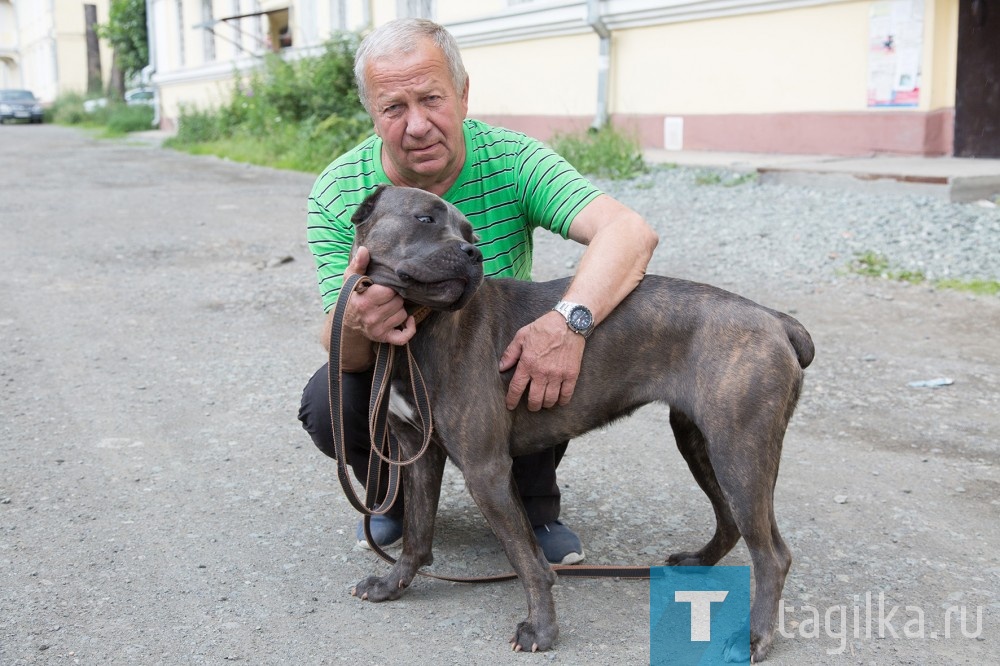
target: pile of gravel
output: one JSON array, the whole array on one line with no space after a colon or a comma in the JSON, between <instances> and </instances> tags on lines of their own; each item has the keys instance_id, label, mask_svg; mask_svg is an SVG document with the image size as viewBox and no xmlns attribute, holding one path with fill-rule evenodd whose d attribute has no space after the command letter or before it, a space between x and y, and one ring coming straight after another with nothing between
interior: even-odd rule
<instances>
[{"instance_id":1,"label":"pile of gravel","mask_svg":"<svg viewBox=\"0 0 1000 666\"><path fill-rule=\"evenodd\" d=\"M727 276L764 276L808 284L850 279L855 273L850 266L859 256L884 256L890 274L920 273L927 279L1000 280L1000 209L989 202L960 204L925 196L763 183L745 174L689 168L654 167L650 172L629 181L598 181L603 190L641 213L662 237L650 271L727 283Z\"/></svg>"}]
</instances>

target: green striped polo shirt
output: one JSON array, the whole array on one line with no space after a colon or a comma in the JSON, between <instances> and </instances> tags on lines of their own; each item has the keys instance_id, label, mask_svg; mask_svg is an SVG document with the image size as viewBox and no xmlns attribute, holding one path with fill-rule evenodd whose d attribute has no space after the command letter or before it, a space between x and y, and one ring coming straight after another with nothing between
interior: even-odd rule
<instances>
[{"instance_id":1,"label":"green striped polo shirt","mask_svg":"<svg viewBox=\"0 0 1000 666\"><path fill-rule=\"evenodd\" d=\"M470 221L479 239L478 245L484 256L485 277L511 277L529 281L531 272L534 227L541 227L567 238L572 219L601 192L558 155L538 141L516 132L466 118L463 125L466 148L466 159L459 177L443 197L458 208ZM309 197L307 238L316 263L318 281L324 309L329 312L337 300L354 238L354 227L350 219L358 205L381 184L391 184L381 164L382 138L372 136L333 162L318 178Z\"/></svg>"}]
</instances>

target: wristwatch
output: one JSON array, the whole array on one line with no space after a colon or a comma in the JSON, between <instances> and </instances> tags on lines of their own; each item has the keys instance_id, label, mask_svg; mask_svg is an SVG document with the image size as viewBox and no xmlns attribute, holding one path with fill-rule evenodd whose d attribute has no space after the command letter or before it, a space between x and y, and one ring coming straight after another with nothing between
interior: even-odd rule
<instances>
[{"instance_id":1,"label":"wristwatch","mask_svg":"<svg viewBox=\"0 0 1000 666\"><path fill-rule=\"evenodd\" d=\"M587 338L593 332L595 325L593 314L586 306L580 304L567 301L559 301L553 309L563 315L570 330Z\"/></svg>"}]
</instances>

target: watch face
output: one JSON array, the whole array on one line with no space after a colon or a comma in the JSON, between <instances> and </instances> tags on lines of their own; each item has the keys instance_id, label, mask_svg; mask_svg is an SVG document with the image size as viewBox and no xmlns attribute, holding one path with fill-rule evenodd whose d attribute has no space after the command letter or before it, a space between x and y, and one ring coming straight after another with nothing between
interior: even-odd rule
<instances>
[{"instance_id":1,"label":"watch face","mask_svg":"<svg viewBox=\"0 0 1000 666\"><path fill-rule=\"evenodd\" d=\"M587 307L579 306L572 309L568 318L568 322L573 329L580 332L588 330L593 324L593 316Z\"/></svg>"}]
</instances>

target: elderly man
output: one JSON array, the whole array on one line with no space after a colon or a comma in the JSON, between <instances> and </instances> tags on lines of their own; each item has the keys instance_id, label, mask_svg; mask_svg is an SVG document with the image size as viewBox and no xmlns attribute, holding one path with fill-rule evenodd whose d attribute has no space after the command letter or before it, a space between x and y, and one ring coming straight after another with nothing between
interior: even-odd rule
<instances>
[{"instance_id":1,"label":"elderly man","mask_svg":"<svg viewBox=\"0 0 1000 666\"><path fill-rule=\"evenodd\" d=\"M421 19L399 19L378 28L363 41L354 60L359 96L374 123L375 135L333 162L317 179L308 203L308 242L316 260L319 285L327 318L322 340L328 345L332 311L345 275L364 273L370 256L360 247L352 260L349 255L353 240L352 212L381 183L419 188L441 196L462 211L476 229L487 277L531 278L533 228L541 227L587 246L570 287L554 309L519 331L501 356L498 372L515 368L506 401L511 410L524 398L530 410L552 409L571 400L589 333L640 283L658 238L639 215L595 188L560 157L540 143L521 134L467 119L469 82L455 39L440 25ZM349 463L359 481L367 478L368 444L367 409L374 341L404 345L417 330L400 297L389 288L374 286L351 300L344 335L344 414ZM555 471L567 443L555 442L548 452L514 459L512 475L538 541L550 563L572 564L582 561L585 553L578 537L559 521L560 497ZM325 365L311 378L304 392L299 418L320 450L333 457ZM373 536L380 545L393 545L402 535L402 502L394 512L372 520ZM359 523L358 542L365 542Z\"/></svg>"}]
</instances>

